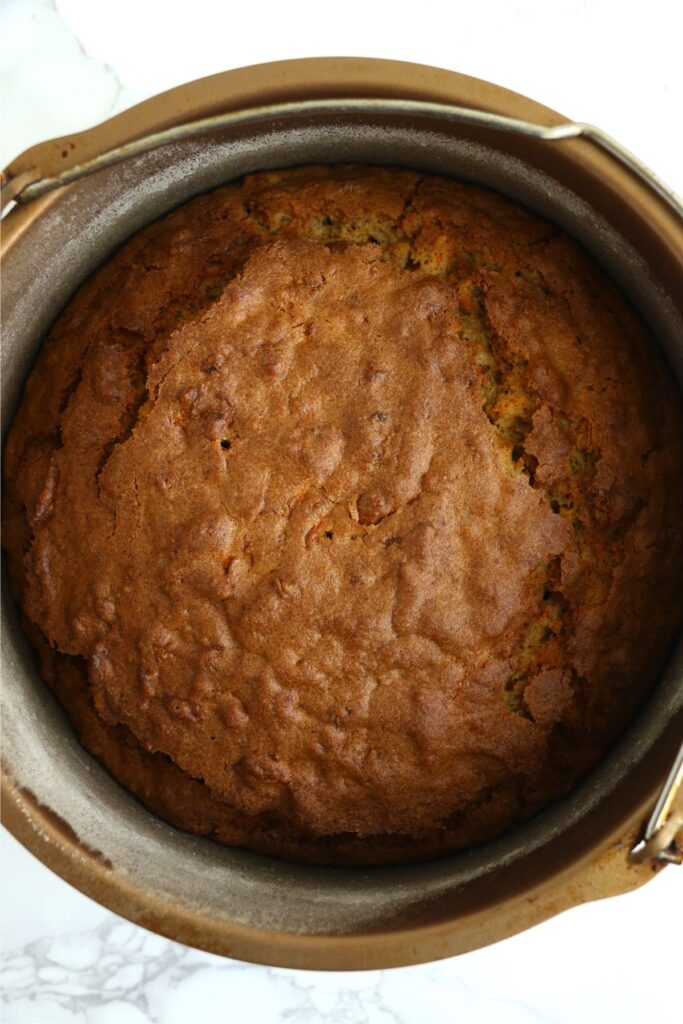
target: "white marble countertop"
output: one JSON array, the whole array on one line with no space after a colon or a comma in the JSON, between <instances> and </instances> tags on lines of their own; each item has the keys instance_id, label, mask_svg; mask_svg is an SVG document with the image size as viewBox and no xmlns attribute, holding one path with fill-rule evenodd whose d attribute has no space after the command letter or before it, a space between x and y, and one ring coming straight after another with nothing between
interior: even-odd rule
<instances>
[{"instance_id":1,"label":"white marble countertop","mask_svg":"<svg viewBox=\"0 0 683 1024\"><path fill-rule=\"evenodd\" d=\"M478 0L477 4L423 0L417 9L383 1L347 0L340 6L298 1L236 5L215 0L95 0L4 0L0 16L3 123L1 165L37 141L85 128L154 93L202 75L259 61L336 53L399 58L449 67L514 88L572 117L597 123L634 151L674 188L683 193L683 159L678 131L683 99L683 67L679 57L681 14L674 0ZM117 918L54 876L3 830L0 840L2 860L2 1018L3 1022L121 1024L150 1021L166 1024L450 1024L459 1020L472 1024L595 1024L617 1019L623 1024L674 1018L672 998L680 969L680 924L683 907L683 872L670 867L635 893L580 907L496 946L436 964L388 971L347 974L294 971L247 965L192 950L158 937Z\"/></svg>"}]
</instances>

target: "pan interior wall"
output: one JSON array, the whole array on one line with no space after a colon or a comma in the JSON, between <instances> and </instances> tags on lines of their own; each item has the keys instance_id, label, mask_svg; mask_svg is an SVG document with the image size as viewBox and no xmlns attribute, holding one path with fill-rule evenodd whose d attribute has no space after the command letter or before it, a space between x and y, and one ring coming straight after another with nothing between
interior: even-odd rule
<instances>
[{"instance_id":1,"label":"pan interior wall","mask_svg":"<svg viewBox=\"0 0 683 1024\"><path fill-rule=\"evenodd\" d=\"M501 898L516 866L534 853L559 849L568 830L580 830L656 745L672 715L682 707L683 648L671 661L655 696L612 753L569 798L503 838L472 851L428 864L378 870L321 869L280 863L181 834L145 811L81 750L58 707L38 677L32 655L19 629L12 600L5 600L3 617L13 640L4 644L4 755L19 784L68 822L86 846L101 852L130 883L177 906L244 927L314 934L354 934L439 917L442 900L458 902L472 885L498 877ZM523 161L459 138L449 129L341 121L227 133L176 143L100 172L71 186L14 245L3 272L5 324L3 342L3 418L11 419L25 377L49 325L79 284L133 232L191 197L253 170L317 162L359 162L407 166L491 186L522 202L572 233L616 280L658 336L679 379L683 381L682 323L671 297L662 292L645 261L601 215L574 193Z\"/></svg>"}]
</instances>

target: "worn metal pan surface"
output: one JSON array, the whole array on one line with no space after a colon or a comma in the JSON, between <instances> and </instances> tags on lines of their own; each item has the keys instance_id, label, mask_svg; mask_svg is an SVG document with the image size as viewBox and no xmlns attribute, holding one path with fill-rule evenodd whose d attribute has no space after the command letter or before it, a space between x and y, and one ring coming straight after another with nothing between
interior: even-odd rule
<instances>
[{"instance_id":1,"label":"worn metal pan surface","mask_svg":"<svg viewBox=\"0 0 683 1024\"><path fill-rule=\"evenodd\" d=\"M573 233L622 287L661 343L674 373L683 385L683 242L680 211L664 187L602 135L516 94L451 72L395 62L335 58L285 62L228 72L172 90L82 134L37 146L17 158L5 172L3 191L12 208L3 223L3 417L10 421L28 370L47 327L75 289L130 233L197 193L253 170L314 162L354 161L408 166L482 183L525 203ZM665 858L675 859L675 757L683 732L683 646L673 652L655 691L618 744L571 796L496 841L438 861L404 867L347 870L291 865L180 833L148 813L80 748L60 709L40 679L10 597L3 611L3 819L17 838L59 875L112 910L174 939L236 958L301 968L355 969L415 963L466 951L510 935L579 902L629 890L651 877ZM669 773L673 784L637 860L631 853ZM667 819L666 851L656 833L658 820Z\"/></svg>"}]
</instances>

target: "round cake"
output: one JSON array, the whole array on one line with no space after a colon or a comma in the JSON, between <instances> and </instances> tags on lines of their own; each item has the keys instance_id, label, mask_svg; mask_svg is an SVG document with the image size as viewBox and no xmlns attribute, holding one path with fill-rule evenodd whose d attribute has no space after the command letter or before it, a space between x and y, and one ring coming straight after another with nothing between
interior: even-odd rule
<instances>
[{"instance_id":1,"label":"round cake","mask_svg":"<svg viewBox=\"0 0 683 1024\"><path fill-rule=\"evenodd\" d=\"M150 809L182 829L285 858L335 864L384 864L435 857L494 837L564 794L602 757L657 677L682 617L683 422L681 404L656 346L622 296L574 241L517 204L481 188L403 170L363 167L305 167L253 175L193 200L130 239L71 299L42 348L5 447L5 538L14 588L46 679L65 707L84 746Z\"/></svg>"}]
</instances>

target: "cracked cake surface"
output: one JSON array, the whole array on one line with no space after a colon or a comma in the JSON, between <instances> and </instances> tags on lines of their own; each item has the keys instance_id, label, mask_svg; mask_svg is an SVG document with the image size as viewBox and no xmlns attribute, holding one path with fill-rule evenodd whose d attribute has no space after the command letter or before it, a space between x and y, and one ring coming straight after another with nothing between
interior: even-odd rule
<instances>
[{"instance_id":1,"label":"cracked cake surface","mask_svg":"<svg viewBox=\"0 0 683 1024\"><path fill-rule=\"evenodd\" d=\"M256 174L200 197L139 232L82 286L56 322L35 365L5 447L5 540L14 587L45 678L66 708L85 747L150 808L180 828L287 858L343 864L391 863L437 856L493 837L567 792L603 754L655 680L682 616L683 425L680 402L656 346L614 286L571 239L514 203L481 188L401 170L353 167L309 167Z\"/></svg>"}]
</instances>

